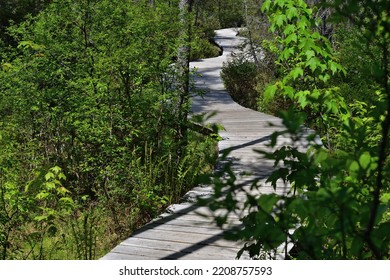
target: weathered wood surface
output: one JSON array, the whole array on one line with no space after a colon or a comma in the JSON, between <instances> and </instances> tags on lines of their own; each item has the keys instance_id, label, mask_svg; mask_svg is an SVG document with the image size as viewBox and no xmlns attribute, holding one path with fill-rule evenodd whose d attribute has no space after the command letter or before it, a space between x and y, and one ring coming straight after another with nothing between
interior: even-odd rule
<instances>
[{"instance_id":1,"label":"weathered wood surface","mask_svg":"<svg viewBox=\"0 0 390 280\"><path fill-rule=\"evenodd\" d=\"M239 182L249 181L256 176L264 177L272 171L272 162L261 160L254 149L267 149L266 145L270 140L270 135L275 131L284 129L279 118L245 108L234 102L224 88L220 75L222 65L228 58L233 50L242 42L242 38L236 36L238 30L232 29L217 30L215 40L223 49L223 55L215 58L201 60L191 63L191 67L195 67L200 76L196 78L196 87L206 91L205 96L193 98L193 113L217 113L207 121L221 124L225 128L220 134L224 140L219 142L220 153L230 148L229 160L233 161L233 169L237 176ZM135 233L102 258L106 260L116 259L234 259L242 244L224 239L224 232L240 224L238 216L230 215L229 225L222 229L218 228L213 222L212 214L206 207L198 207L195 203L197 196L207 196L213 191L211 186L199 186L186 194L182 204L171 205L164 214ZM270 187L265 186L260 189L260 193L269 193L275 191ZM248 259L248 255L243 255L240 259ZM285 191L282 185L279 191ZM281 139L283 140L287 143L289 139ZM243 176L239 174L252 174Z\"/></svg>"}]
</instances>

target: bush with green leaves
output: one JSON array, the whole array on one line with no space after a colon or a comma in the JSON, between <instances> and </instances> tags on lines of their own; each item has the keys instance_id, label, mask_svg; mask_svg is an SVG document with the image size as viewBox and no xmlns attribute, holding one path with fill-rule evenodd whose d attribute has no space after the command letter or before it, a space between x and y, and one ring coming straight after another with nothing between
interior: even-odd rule
<instances>
[{"instance_id":1,"label":"bush with green leaves","mask_svg":"<svg viewBox=\"0 0 390 280\"><path fill-rule=\"evenodd\" d=\"M222 68L221 75L225 86L227 90L233 99L235 101L241 105L248 108L256 109L257 93L256 88L259 71L255 63L247 59L244 54L239 53L233 55L229 61L224 63Z\"/></svg>"},{"instance_id":2,"label":"bush with green leaves","mask_svg":"<svg viewBox=\"0 0 390 280\"><path fill-rule=\"evenodd\" d=\"M3 199L0 206L2 258L98 258L119 241L163 210L167 203L176 200L185 190L193 185L197 176L208 168L208 156L215 143L209 138L189 130L187 142L178 141L178 130L189 122L178 117L180 94L173 84L176 78L170 66L177 54L178 38L178 8L165 1L130 1L65 0L54 1L37 15L9 28L8 32L18 46L7 52L0 64L0 141L1 147L0 194ZM63 206L55 199L46 200L53 195L51 190L39 195L42 199L37 208L31 207L37 194L23 191L30 181L36 181L36 188L51 188L58 183L54 179L37 181L35 173L48 174L53 166L58 166L66 178L60 182L74 203L72 211L63 217ZM59 245L47 250L51 243ZM31 215L39 217L35 221ZM189 104L180 104L187 108Z\"/></svg>"},{"instance_id":3,"label":"bush with green leaves","mask_svg":"<svg viewBox=\"0 0 390 280\"><path fill-rule=\"evenodd\" d=\"M369 106L375 106L377 98L376 91L380 89L380 81L378 81L377 71L381 70L377 67L382 63L383 59L380 49L376 41L367 43L364 35L359 28L348 22L340 22L336 25L334 38L335 50L335 55L340 63L346 70L345 76L339 77L334 77L332 82L339 87L341 93L348 104L352 104L358 101L366 103Z\"/></svg>"}]
</instances>

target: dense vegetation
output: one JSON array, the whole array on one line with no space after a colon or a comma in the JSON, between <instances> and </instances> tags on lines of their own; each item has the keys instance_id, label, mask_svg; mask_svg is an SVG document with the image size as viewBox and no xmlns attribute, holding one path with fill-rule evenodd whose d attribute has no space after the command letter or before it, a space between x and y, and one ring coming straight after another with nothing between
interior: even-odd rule
<instances>
[{"instance_id":1,"label":"dense vegetation","mask_svg":"<svg viewBox=\"0 0 390 280\"><path fill-rule=\"evenodd\" d=\"M277 189L277 181L288 183L291 188L287 195L270 194L259 197L248 194L244 207L231 199L222 200L218 196L212 203L213 209L226 208L232 211L250 210L243 220L243 227L230 237L248 242L238 255L247 250L251 256L260 258L279 250L286 243L293 245L293 250L284 252L286 258L311 259L389 259L390 255L390 142L390 87L389 80L390 60L390 1L352 0L316 1L266 0L248 14L246 34L249 46L245 52L224 66L223 77L234 98L248 106L279 115L286 127L286 132L273 133L270 145L275 147L275 152L258 151L263 157L274 160L276 169L266 180ZM304 141L310 144L309 150L302 152L295 144L276 148L277 138L282 135L291 137L293 143ZM237 191L234 175L227 184L214 177L218 192L226 188L232 192ZM253 181L253 188L261 188L262 182ZM304 126L313 128L316 132L308 133ZM321 144L316 139L316 135L321 136ZM252 80L245 81L236 75ZM245 1L249 8L249 3L258 1ZM243 86L242 81L251 87Z\"/></svg>"},{"instance_id":2,"label":"dense vegetation","mask_svg":"<svg viewBox=\"0 0 390 280\"><path fill-rule=\"evenodd\" d=\"M188 93L184 93L174 67L181 41L178 35L185 28L191 28L192 59L218 54L219 50L209 43L210 31L204 27L205 18L200 1L192 3L187 26L180 20L179 1L85 0L39 1L1 1L0 115L0 259L92 259L100 257L135 229L157 215L167 205L178 199L189 188L195 184L197 176L212 168L215 152L215 140L190 129ZM192 15L196 11L198 15L196 19Z\"/></svg>"},{"instance_id":3,"label":"dense vegetation","mask_svg":"<svg viewBox=\"0 0 390 280\"><path fill-rule=\"evenodd\" d=\"M305 140L312 144L308 152L299 151L294 145L280 148L273 153L261 152L264 157L274 160L276 169L267 181L275 186L278 179L290 184L292 190L287 196L269 195L258 197L249 194L243 209L233 201L215 197L211 207L237 211L250 209L250 214L243 218L243 228L229 237L247 241L244 249L257 259L289 241L295 249L285 254L287 258L312 259L389 259L390 195L390 120L389 61L390 31L389 2L384 0L335 0L331 1L255 0L62 0L5 0L0 5L0 259L97 259L137 228L152 218L196 183L199 175L209 172L213 164L214 138L198 132L190 117L189 96L194 93L188 79L188 60L217 55L219 51L210 41L214 29L247 25L240 33L248 38L245 50L224 67L222 75L234 98L247 106L281 116L293 141ZM213 179L217 190L227 188L237 192L233 177L227 187L217 174ZM316 134L305 134L303 125L314 128ZM271 145L275 144L280 133L272 135ZM261 183L255 180L252 187L261 189ZM321 135L322 145L315 141L315 135Z\"/></svg>"}]
</instances>

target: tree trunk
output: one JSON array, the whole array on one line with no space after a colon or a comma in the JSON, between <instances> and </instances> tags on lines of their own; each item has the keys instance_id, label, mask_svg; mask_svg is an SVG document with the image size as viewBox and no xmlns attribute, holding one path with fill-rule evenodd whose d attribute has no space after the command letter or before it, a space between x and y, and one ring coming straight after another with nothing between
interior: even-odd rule
<instances>
[{"instance_id":1,"label":"tree trunk","mask_svg":"<svg viewBox=\"0 0 390 280\"><path fill-rule=\"evenodd\" d=\"M179 4L180 14L180 27L179 42L177 62L177 70L179 86L178 115L178 122L179 126L177 132L177 140L179 141L180 149L178 150L179 158L183 156L185 147L187 143L187 121L189 110L189 100L190 96L189 89L189 80L190 82L189 73L190 51L191 23L190 18L190 13L192 9L193 0L180 0Z\"/></svg>"},{"instance_id":2,"label":"tree trunk","mask_svg":"<svg viewBox=\"0 0 390 280\"><path fill-rule=\"evenodd\" d=\"M248 4L246 0L244 0L244 4L245 16L246 25L248 33L249 45L251 55L257 68L261 67L260 66L257 55L254 45L252 31L253 26L252 25L252 16L249 16L248 9Z\"/></svg>"}]
</instances>

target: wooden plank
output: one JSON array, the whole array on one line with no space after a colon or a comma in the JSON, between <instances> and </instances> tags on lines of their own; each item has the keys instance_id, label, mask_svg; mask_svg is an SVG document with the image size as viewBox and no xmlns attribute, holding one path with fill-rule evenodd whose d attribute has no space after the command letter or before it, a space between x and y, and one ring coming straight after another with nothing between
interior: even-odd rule
<instances>
[{"instance_id":1,"label":"wooden plank","mask_svg":"<svg viewBox=\"0 0 390 280\"><path fill-rule=\"evenodd\" d=\"M176 241L163 241L157 240L145 239L134 237L135 238L130 238L125 241L121 243L123 250L131 250L136 247L141 248L151 248L149 249L157 248L160 250L164 250L174 252L189 252L193 253L202 250L208 250L210 254L216 255L220 255L222 250L222 252L227 252L232 255L234 255L238 252L239 248L238 246L228 246L230 247L214 245L213 244L209 245Z\"/></svg>"},{"instance_id":2,"label":"wooden plank","mask_svg":"<svg viewBox=\"0 0 390 280\"><path fill-rule=\"evenodd\" d=\"M113 260L146 260L157 259L159 258L154 258L149 255L134 255L127 253L129 252L122 253L118 253L113 251L117 248L114 248L112 251L100 258L100 260L108 260L106 261Z\"/></svg>"},{"instance_id":3,"label":"wooden plank","mask_svg":"<svg viewBox=\"0 0 390 280\"><path fill-rule=\"evenodd\" d=\"M200 221L187 219L187 217L182 217L181 219L179 218L171 220L166 222L163 220L156 220L156 224L170 225L174 226L191 227L197 227L207 229L215 229L216 227L215 222L211 220L204 221ZM235 225L239 225L242 223L239 221L237 219Z\"/></svg>"},{"instance_id":4,"label":"wooden plank","mask_svg":"<svg viewBox=\"0 0 390 280\"><path fill-rule=\"evenodd\" d=\"M194 233L190 234L181 232L169 232L161 230L155 229L150 229L134 235L129 238L135 237L145 239L164 241L179 242L193 244L211 245L223 247L228 247L237 246L240 242L234 242L223 239L223 234L207 235L209 234ZM125 241L122 243L126 243L126 239Z\"/></svg>"},{"instance_id":5,"label":"wooden plank","mask_svg":"<svg viewBox=\"0 0 390 280\"><path fill-rule=\"evenodd\" d=\"M143 227L143 229L147 230L150 229L155 229L167 232L171 232L190 233L197 233L209 235L215 235L220 234L224 231L214 226L213 228L210 224L208 227L197 226L190 223L186 225L172 224L166 223L162 223L160 224L150 224Z\"/></svg>"},{"instance_id":6,"label":"wooden plank","mask_svg":"<svg viewBox=\"0 0 390 280\"><path fill-rule=\"evenodd\" d=\"M185 248L176 252L176 249L164 249L157 247L150 248L146 247L130 246L120 244L112 252L102 259L117 259L118 257L123 260L128 259L138 260L147 259L170 259L189 260L193 259L212 260L218 259L221 260L235 260L237 253L237 251L231 248L227 248L222 252L220 248L213 248L212 246L195 248L197 246Z\"/></svg>"}]
</instances>

